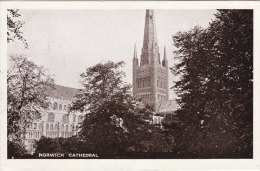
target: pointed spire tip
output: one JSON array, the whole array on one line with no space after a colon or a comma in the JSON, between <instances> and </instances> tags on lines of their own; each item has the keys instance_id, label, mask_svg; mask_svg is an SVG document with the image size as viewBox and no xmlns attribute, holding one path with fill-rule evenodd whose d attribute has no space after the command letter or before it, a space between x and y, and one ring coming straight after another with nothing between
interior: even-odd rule
<instances>
[{"instance_id":1,"label":"pointed spire tip","mask_svg":"<svg viewBox=\"0 0 260 171\"><path fill-rule=\"evenodd\" d=\"M137 59L137 53L136 48L136 44L135 42L134 51L134 58Z\"/></svg>"}]
</instances>

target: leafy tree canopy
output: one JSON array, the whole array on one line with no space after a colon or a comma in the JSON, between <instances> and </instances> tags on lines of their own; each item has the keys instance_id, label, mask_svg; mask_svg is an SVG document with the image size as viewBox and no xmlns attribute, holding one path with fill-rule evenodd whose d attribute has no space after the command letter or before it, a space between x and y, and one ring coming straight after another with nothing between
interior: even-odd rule
<instances>
[{"instance_id":1,"label":"leafy tree canopy","mask_svg":"<svg viewBox=\"0 0 260 171\"><path fill-rule=\"evenodd\" d=\"M42 110L47 108L49 104L47 97L46 90L53 86L54 81L48 73L46 69L42 66L38 66L33 62L29 60L23 56L9 56L10 58L8 73L7 78L7 103L8 125L8 139L12 141L21 141L25 132L25 128L29 126L34 120L42 118L41 117Z\"/></svg>"},{"instance_id":2,"label":"leafy tree canopy","mask_svg":"<svg viewBox=\"0 0 260 171\"><path fill-rule=\"evenodd\" d=\"M177 112L181 118L183 125L183 139L181 139L180 146L183 146L182 150L192 153L196 156L202 155L217 156L231 155L240 157L243 156L247 157L252 156L253 96L253 10L218 10L215 20L210 23L208 28L204 29L197 26L186 32L180 32L173 36L174 45L179 49L175 53L179 62L172 69L174 73L180 77L180 80L176 82L175 89L179 96L178 102L181 107Z\"/></svg>"},{"instance_id":3,"label":"leafy tree canopy","mask_svg":"<svg viewBox=\"0 0 260 171\"><path fill-rule=\"evenodd\" d=\"M115 155L124 152L130 152L143 151L148 143L144 142L151 140L152 133L156 130L151 123L151 118L152 112L141 102L134 99L130 91L130 86L123 82L124 73L120 69L124 63L122 62L115 63L109 61L105 63L100 63L92 67L87 68L86 72L82 73L81 76L83 80L82 84L85 88L80 90L77 96L77 100L73 103L72 110L77 110L84 111L85 117L79 135L82 141L84 141L90 151L105 154Z\"/></svg>"}]
</instances>

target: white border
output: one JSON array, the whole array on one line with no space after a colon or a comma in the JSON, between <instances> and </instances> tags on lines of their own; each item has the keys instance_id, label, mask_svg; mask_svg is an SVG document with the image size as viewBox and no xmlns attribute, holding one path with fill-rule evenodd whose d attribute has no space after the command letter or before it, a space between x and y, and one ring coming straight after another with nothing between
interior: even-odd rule
<instances>
[{"instance_id":1,"label":"white border","mask_svg":"<svg viewBox=\"0 0 260 171\"><path fill-rule=\"evenodd\" d=\"M259 89L260 85L259 71L260 63L260 45L259 41L260 35L260 2L252 1L215 1L211 2L207 1L194 2L188 1L173 2L167 1L147 1L143 2L139 1L115 2L116 1L104 2L85 2L79 1L75 2L67 1L45 2L13 1L11 2L0 2L1 32L0 36L1 40L1 46L0 51L1 55L0 62L1 75L0 82L0 89L1 93L0 100L0 123L1 127L0 132L0 148L1 152L0 169L4 171L9 170L22 170L26 171L35 170L108 170L142 170L151 169L156 170L197 169L248 169L260 169L260 137L259 135L260 129L259 125L260 121L259 115L260 111L260 93ZM188 159L144 159L140 160L134 159L88 159L61 159L16 159L15 160L7 159L7 131L6 98L7 100L6 91L7 48L6 35L6 9L10 9L20 9L145 9L149 8L154 9L254 9L254 159L198 159L194 160Z\"/></svg>"}]
</instances>

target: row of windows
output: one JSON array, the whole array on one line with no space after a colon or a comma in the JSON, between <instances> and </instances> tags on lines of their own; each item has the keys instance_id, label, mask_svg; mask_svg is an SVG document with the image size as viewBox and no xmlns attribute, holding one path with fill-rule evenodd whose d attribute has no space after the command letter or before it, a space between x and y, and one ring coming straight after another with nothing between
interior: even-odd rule
<instances>
[{"instance_id":1,"label":"row of windows","mask_svg":"<svg viewBox=\"0 0 260 171\"><path fill-rule=\"evenodd\" d=\"M153 124L159 124L160 126L162 119L161 117L154 117L153 120Z\"/></svg>"},{"instance_id":2,"label":"row of windows","mask_svg":"<svg viewBox=\"0 0 260 171\"><path fill-rule=\"evenodd\" d=\"M166 100L166 96L158 94L157 96L158 100Z\"/></svg>"},{"instance_id":3,"label":"row of windows","mask_svg":"<svg viewBox=\"0 0 260 171\"><path fill-rule=\"evenodd\" d=\"M142 95L137 95L137 97L145 100L147 99L151 99L151 94L140 94Z\"/></svg>"},{"instance_id":4,"label":"row of windows","mask_svg":"<svg viewBox=\"0 0 260 171\"><path fill-rule=\"evenodd\" d=\"M58 124L49 124L47 123L45 127L47 131L49 130L53 131L51 130L58 130L59 126L58 128ZM73 127L71 124L70 129L68 125L63 125L63 123L60 127L60 131L64 131L65 128L65 131L73 131ZM42 130L43 126L42 128L42 123L39 123L38 128L40 130ZM37 123L34 123L33 125L33 129L37 129ZM74 127L77 129L75 130L78 130L78 126Z\"/></svg>"},{"instance_id":5,"label":"row of windows","mask_svg":"<svg viewBox=\"0 0 260 171\"><path fill-rule=\"evenodd\" d=\"M55 114L51 113L48 114L48 120L47 118L48 122L55 122ZM69 123L69 116L70 115L66 114L64 115L63 116L63 121L62 119L63 123ZM82 116L78 116L78 123L82 122ZM74 113L73 118L73 122L76 122L76 116Z\"/></svg>"},{"instance_id":6,"label":"row of windows","mask_svg":"<svg viewBox=\"0 0 260 171\"><path fill-rule=\"evenodd\" d=\"M59 137L59 133L57 132L46 132L46 137L54 138ZM70 137L74 134L71 132L62 132L60 133L61 137L66 138Z\"/></svg>"},{"instance_id":7,"label":"row of windows","mask_svg":"<svg viewBox=\"0 0 260 171\"><path fill-rule=\"evenodd\" d=\"M58 137L58 132L54 131L56 132L46 132L46 137L54 138Z\"/></svg>"},{"instance_id":8,"label":"row of windows","mask_svg":"<svg viewBox=\"0 0 260 171\"><path fill-rule=\"evenodd\" d=\"M151 94L140 94L142 95L137 95L137 98L140 98L145 100L150 99L151 99ZM166 96L158 94L157 97L158 100L166 100Z\"/></svg>"},{"instance_id":9,"label":"row of windows","mask_svg":"<svg viewBox=\"0 0 260 171\"><path fill-rule=\"evenodd\" d=\"M65 115L63 115L63 123L69 123L69 115L67 114Z\"/></svg>"},{"instance_id":10,"label":"row of windows","mask_svg":"<svg viewBox=\"0 0 260 171\"><path fill-rule=\"evenodd\" d=\"M72 136L72 132L61 132L61 137L67 138Z\"/></svg>"},{"instance_id":11,"label":"row of windows","mask_svg":"<svg viewBox=\"0 0 260 171\"><path fill-rule=\"evenodd\" d=\"M43 136L42 132L40 131L28 131L26 135L26 139L41 138L41 136ZM59 132L55 131L50 132L49 130L47 133L46 131L46 137L54 138L59 137ZM74 134L71 132L65 132L63 131L60 133L61 137L68 138L66 137L70 137Z\"/></svg>"},{"instance_id":12,"label":"row of windows","mask_svg":"<svg viewBox=\"0 0 260 171\"><path fill-rule=\"evenodd\" d=\"M140 88L151 87L151 78L149 77L146 77L142 78L138 78L137 81L137 88Z\"/></svg>"},{"instance_id":13,"label":"row of windows","mask_svg":"<svg viewBox=\"0 0 260 171\"><path fill-rule=\"evenodd\" d=\"M139 78L138 77L137 82L136 85L137 83L137 88L140 88L151 87L151 79L150 77L146 77L144 78ZM157 80L157 87L161 88L166 89L166 82L161 80Z\"/></svg>"},{"instance_id":14,"label":"row of windows","mask_svg":"<svg viewBox=\"0 0 260 171\"><path fill-rule=\"evenodd\" d=\"M157 87L161 88L166 89L166 82L165 81L157 80Z\"/></svg>"},{"instance_id":15,"label":"row of windows","mask_svg":"<svg viewBox=\"0 0 260 171\"><path fill-rule=\"evenodd\" d=\"M27 131L26 137L27 139L36 138L40 138L42 136L42 132L40 131L29 131L28 133Z\"/></svg>"},{"instance_id":16,"label":"row of windows","mask_svg":"<svg viewBox=\"0 0 260 171\"><path fill-rule=\"evenodd\" d=\"M73 131L73 126L71 125L70 127L67 125L64 126L63 123L60 128L60 131ZM53 124L48 125L50 124L46 124L46 130L52 130L50 131L54 130L58 130L58 126L56 123L55 128ZM78 126L76 126L76 130L78 130Z\"/></svg>"},{"instance_id":17,"label":"row of windows","mask_svg":"<svg viewBox=\"0 0 260 171\"><path fill-rule=\"evenodd\" d=\"M49 106L49 108L55 110L66 110L66 111L70 109L71 107L71 105L67 105L69 106L65 105L59 104L59 106L57 102L52 103L54 104L50 103Z\"/></svg>"}]
</instances>

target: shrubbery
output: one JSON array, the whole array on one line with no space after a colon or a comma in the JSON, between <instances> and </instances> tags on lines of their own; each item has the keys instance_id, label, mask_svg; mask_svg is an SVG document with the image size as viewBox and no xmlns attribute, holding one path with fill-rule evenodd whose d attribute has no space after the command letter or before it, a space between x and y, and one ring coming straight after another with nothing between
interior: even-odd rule
<instances>
[{"instance_id":1,"label":"shrubbery","mask_svg":"<svg viewBox=\"0 0 260 171\"><path fill-rule=\"evenodd\" d=\"M40 140L36 142L36 149L35 153L75 153L79 152L84 153L82 152L88 151L84 146L84 145L78 138L74 136L69 138L61 138L63 137L55 138L50 138L42 136Z\"/></svg>"},{"instance_id":2,"label":"shrubbery","mask_svg":"<svg viewBox=\"0 0 260 171\"><path fill-rule=\"evenodd\" d=\"M8 157L9 159L14 158L19 158L23 157L26 153L26 150L24 146L18 143L10 141L7 142L8 148Z\"/></svg>"}]
</instances>

